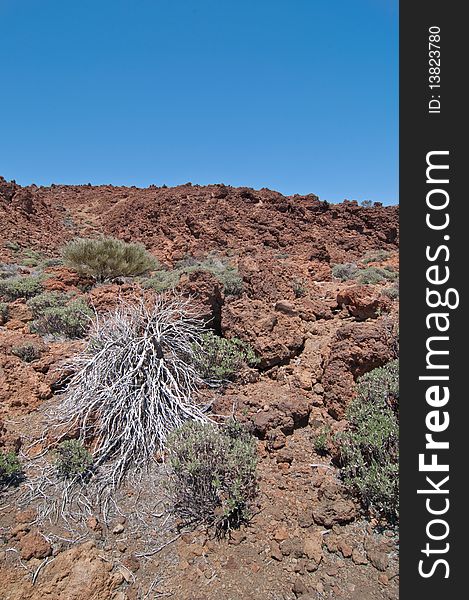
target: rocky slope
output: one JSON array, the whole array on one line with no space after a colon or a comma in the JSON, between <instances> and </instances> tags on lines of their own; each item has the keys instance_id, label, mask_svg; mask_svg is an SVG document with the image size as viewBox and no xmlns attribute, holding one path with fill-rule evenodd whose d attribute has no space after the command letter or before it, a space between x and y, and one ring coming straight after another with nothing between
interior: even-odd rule
<instances>
[{"instance_id":1,"label":"rocky slope","mask_svg":"<svg viewBox=\"0 0 469 600\"><path fill-rule=\"evenodd\" d=\"M70 539L63 531L36 521L35 507L15 509L16 490L5 492L0 499L0 566L6 599L30 598L115 600L168 597L180 599L295 599L329 598L359 600L397 598L397 539L393 531L379 531L361 515L357 502L345 491L333 462L333 433L346 428L345 407L354 395L357 377L397 356L397 299L387 291L396 283L384 279L373 284L339 280L331 274L335 264L354 263L360 268L385 267L388 273L398 273L398 207L360 207L354 201L331 206L312 195L284 197L277 192L219 185L137 189L109 186L80 186L22 187L0 178L0 250L5 271L26 274L42 269L44 289L77 292L101 311L112 307L120 296L130 298L139 293L139 282L124 281L92 287L62 265L38 267L23 259L33 251L46 258L58 257L63 244L74 237L107 234L129 241L141 241L168 270L188 256L202 261L208 254L226 257L243 278L243 290L238 296L225 295L222 283L210 273L197 271L182 276L177 288L199 299L220 334L249 341L260 358L259 366L242 373L238 380L222 389L207 391L216 413L237 415L258 437L260 486L259 505L251 525L218 542L205 531L189 532L148 557L125 518L108 528L92 518L82 539ZM63 376L56 366L80 347L80 341L43 339L30 333L31 313L23 298L8 302L8 315L2 318L0 337L0 447L30 452L30 446L42 433L42 410L52 407ZM40 346L40 357L28 364L10 352L26 339ZM318 455L313 446L316 434L330 430L330 454ZM163 546L154 523L154 547Z\"/></svg>"}]
</instances>

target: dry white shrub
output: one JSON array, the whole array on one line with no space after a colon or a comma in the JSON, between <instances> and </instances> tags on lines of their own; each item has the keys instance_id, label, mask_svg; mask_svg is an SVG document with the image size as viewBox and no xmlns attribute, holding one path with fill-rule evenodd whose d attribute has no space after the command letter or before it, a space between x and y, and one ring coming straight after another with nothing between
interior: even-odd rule
<instances>
[{"instance_id":1,"label":"dry white shrub","mask_svg":"<svg viewBox=\"0 0 469 600\"><path fill-rule=\"evenodd\" d=\"M58 428L62 438L71 432L90 447L96 476L107 486L118 487L129 473L143 470L163 448L168 434L188 420L208 421L205 410L197 401L196 394L202 381L195 365L203 350L201 344L204 325L189 299L178 297L167 298L159 296L150 305L143 300L135 305L121 304L114 312L103 317L96 316L86 348L65 367L74 373L55 412L52 425Z\"/></svg>"}]
</instances>

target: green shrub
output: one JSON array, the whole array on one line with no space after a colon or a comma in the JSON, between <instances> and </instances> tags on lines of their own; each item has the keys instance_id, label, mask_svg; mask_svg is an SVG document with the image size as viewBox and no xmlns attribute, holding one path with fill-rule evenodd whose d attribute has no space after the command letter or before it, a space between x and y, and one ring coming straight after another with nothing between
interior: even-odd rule
<instances>
[{"instance_id":1,"label":"green shrub","mask_svg":"<svg viewBox=\"0 0 469 600\"><path fill-rule=\"evenodd\" d=\"M31 332L41 335L62 335L72 339L76 339L84 337L93 314L88 305L81 299L77 299L64 306L55 306L44 308L38 317L31 323L30 328Z\"/></svg>"},{"instance_id":2,"label":"green shrub","mask_svg":"<svg viewBox=\"0 0 469 600\"><path fill-rule=\"evenodd\" d=\"M144 288L153 290L160 293L173 288L178 284L180 277L179 271L174 271L160 270L153 274L151 277L143 279L141 283Z\"/></svg>"},{"instance_id":3,"label":"green shrub","mask_svg":"<svg viewBox=\"0 0 469 600\"><path fill-rule=\"evenodd\" d=\"M373 262L380 262L389 259L390 255L389 251L383 250L375 250L377 251L372 251L367 254L362 260L363 263L366 264Z\"/></svg>"},{"instance_id":4,"label":"green shrub","mask_svg":"<svg viewBox=\"0 0 469 600\"><path fill-rule=\"evenodd\" d=\"M22 361L27 362L31 362L40 358L42 354L40 348L34 344L30 343L26 343L19 346L13 347L11 351L13 355L19 357Z\"/></svg>"},{"instance_id":5,"label":"green shrub","mask_svg":"<svg viewBox=\"0 0 469 600\"><path fill-rule=\"evenodd\" d=\"M0 324L4 323L8 320L9 312L8 308L8 304L4 302L0 302Z\"/></svg>"},{"instance_id":6,"label":"green shrub","mask_svg":"<svg viewBox=\"0 0 469 600\"><path fill-rule=\"evenodd\" d=\"M364 269L357 271L354 277L359 283L364 284L377 284L383 282L387 280L392 280L397 278L397 273L386 268L376 267L372 266Z\"/></svg>"},{"instance_id":7,"label":"green shrub","mask_svg":"<svg viewBox=\"0 0 469 600\"><path fill-rule=\"evenodd\" d=\"M305 280L294 280L292 283L292 287L295 298L300 298L306 296L308 292L308 289Z\"/></svg>"},{"instance_id":8,"label":"green shrub","mask_svg":"<svg viewBox=\"0 0 469 600\"><path fill-rule=\"evenodd\" d=\"M91 469L93 464L93 459L90 453L79 440L72 439L61 442L55 450L55 467L59 476L66 479L79 477L84 478L91 473Z\"/></svg>"},{"instance_id":9,"label":"green shrub","mask_svg":"<svg viewBox=\"0 0 469 600\"><path fill-rule=\"evenodd\" d=\"M382 295L383 294L391 299L397 299L399 296L399 288L398 284L393 285L393 286L386 288L382 291Z\"/></svg>"},{"instance_id":10,"label":"green shrub","mask_svg":"<svg viewBox=\"0 0 469 600\"><path fill-rule=\"evenodd\" d=\"M72 296L61 292L48 291L41 293L27 301L27 305L31 310L34 319L43 315L45 310L51 308L56 308L65 306Z\"/></svg>"},{"instance_id":11,"label":"green shrub","mask_svg":"<svg viewBox=\"0 0 469 600\"><path fill-rule=\"evenodd\" d=\"M13 241L7 241L4 243L4 247L11 250L16 253L17 252L21 249L20 245L17 243Z\"/></svg>"},{"instance_id":12,"label":"green shrub","mask_svg":"<svg viewBox=\"0 0 469 600\"><path fill-rule=\"evenodd\" d=\"M256 471L256 439L234 421L225 426L216 426L211 424L188 421L185 425L175 430L168 439L167 448L171 471L169 477L169 491L174 504L174 511L187 523L202 523L215 526L216 531L220 535L248 521L251 515L251 504L257 492Z\"/></svg>"},{"instance_id":13,"label":"green shrub","mask_svg":"<svg viewBox=\"0 0 469 600\"><path fill-rule=\"evenodd\" d=\"M332 270L332 275L336 278L342 281L346 281L354 277L357 270L357 265L353 263L346 263L342 264L337 264L333 265Z\"/></svg>"},{"instance_id":14,"label":"green shrub","mask_svg":"<svg viewBox=\"0 0 469 600\"><path fill-rule=\"evenodd\" d=\"M315 435L314 440L314 448L317 453L322 456L326 455L329 451L329 437L330 433L328 429L323 429Z\"/></svg>"},{"instance_id":15,"label":"green shrub","mask_svg":"<svg viewBox=\"0 0 469 600\"><path fill-rule=\"evenodd\" d=\"M42 289L41 277L37 276L15 276L0 281L0 295L7 301L12 301L18 298L30 298L40 293Z\"/></svg>"},{"instance_id":16,"label":"green shrub","mask_svg":"<svg viewBox=\"0 0 469 600\"><path fill-rule=\"evenodd\" d=\"M5 453L0 450L0 485L10 485L16 483L21 478L22 472L22 467L17 455L12 451Z\"/></svg>"},{"instance_id":17,"label":"green shrub","mask_svg":"<svg viewBox=\"0 0 469 600\"><path fill-rule=\"evenodd\" d=\"M17 275L19 269L19 265L10 263L1 263L0 266L0 279L7 279Z\"/></svg>"},{"instance_id":18,"label":"green shrub","mask_svg":"<svg viewBox=\"0 0 469 600\"><path fill-rule=\"evenodd\" d=\"M22 265L31 267L35 267L41 264L43 260L43 256L40 252L30 249L24 249L21 254L21 259L19 259Z\"/></svg>"},{"instance_id":19,"label":"green shrub","mask_svg":"<svg viewBox=\"0 0 469 600\"><path fill-rule=\"evenodd\" d=\"M340 455L341 471L344 482L359 499L366 510L386 519L391 523L396 523L398 519L399 495L399 472L398 468L399 454L399 439L398 404L399 398L398 361L394 360L383 367L375 369L360 378L357 384L357 396L348 407L347 414L349 429L337 438L340 445Z\"/></svg>"},{"instance_id":20,"label":"green shrub","mask_svg":"<svg viewBox=\"0 0 469 600\"><path fill-rule=\"evenodd\" d=\"M202 337L202 347L203 351L198 354L197 365L198 370L204 379L220 381L234 379L238 371L245 365L251 366L255 366L259 361L250 345L236 338L227 339L216 335L212 332L207 332Z\"/></svg>"},{"instance_id":21,"label":"green shrub","mask_svg":"<svg viewBox=\"0 0 469 600\"><path fill-rule=\"evenodd\" d=\"M150 255L142 244L136 243L128 243L112 238L100 238L98 239L76 239L69 243L63 250L63 258L66 264L80 274L91 277L98 282L102 282L120 277L141 275L157 267L157 261Z\"/></svg>"},{"instance_id":22,"label":"green shrub","mask_svg":"<svg viewBox=\"0 0 469 600\"><path fill-rule=\"evenodd\" d=\"M63 260L60 258L47 258L42 261L42 267L45 268L54 267L59 266L63 264Z\"/></svg>"}]
</instances>

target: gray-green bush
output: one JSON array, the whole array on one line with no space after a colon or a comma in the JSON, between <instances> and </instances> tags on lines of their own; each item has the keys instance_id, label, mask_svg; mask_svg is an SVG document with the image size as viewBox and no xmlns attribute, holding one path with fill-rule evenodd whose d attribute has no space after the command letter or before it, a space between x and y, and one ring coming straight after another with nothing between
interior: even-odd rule
<instances>
[{"instance_id":1,"label":"gray-green bush","mask_svg":"<svg viewBox=\"0 0 469 600\"><path fill-rule=\"evenodd\" d=\"M23 361L28 363L38 359L41 357L42 353L39 347L32 343L25 343L18 346L13 347L11 351L13 355L17 356Z\"/></svg>"},{"instance_id":2,"label":"gray-green bush","mask_svg":"<svg viewBox=\"0 0 469 600\"><path fill-rule=\"evenodd\" d=\"M345 483L360 500L364 508L391 523L397 523L399 504L399 400L398 361L395 360L366 374L357 381L357 397L352 401L347 410L348 430L339 436L341 473Z\"/></svg>"},{"instance_id":3,"label":"gray-green bush","mask_svg":"<svg viewBox=\"0 0 469 600\"><path fill-rule=\"evenodd\" d=\"M28 275L26 276L16 276L6 279L0 280L0 295L5 300L9 302L19 298L30 298L40 293L42 289L41 277L34 275Z\"/></svg>"},{"instance_id":4,"label":"gray-green bush","mask_svg":"<svg viewBox=\"0 0 469 600\"><path fill-rule=\"evenodd\" d=\"M150 255L141 243L129 243L108 237L94 239L87 239L79 238L72 241L64 247L62 254L65 264L73 269L79 274L93 278L97 282L103 282L120 277L138 276L157 268L157 261Z\"/></svg>"},{"instance_id":5,"label":"gray-green bush","mask_svg":"<svg viewBox=\"0 0 469 600\"><path fill-rule=\"evenodd\" d=\"M180 272L177 270L158 270L150 277L143 279L141 283L143 288L147 289L151 289L159 293L172 289L177 285L180 279Z\"/></svg>"},{"instance_id":6,"label":"gray-green bush","mask_svg":"<svg viewBox=\"0 0 469 600\"><path fill-rule=\"evenodd\" d=\"M43 308L35 320L31 323L30 328L31 332L41 335L63 336L74 339L78 339L85 336L90 323L93 313L84 300L78 298L65 305L53 306Z\"/></svg>"},{"instance_id":7,"label":"gray-green bush","mask_svg":"<svg viewBox=\"0 0 469 600\"><path fill-rule=\"evenodd\" d=\"M224 426L217 426L210 423L188 422L173 432L168 439L167 447L170 468L169 481L169 489L176 513L184 522L193 524L202 523L215 527L217 534L221 535L249 521L252 509L252 504L257 492L256 469L257 462L255 438L234 421Z\"/></svg>"},{"instance_id":8,"label":"gray-green bush","mask_svg":"<svg viewBox=\"0 0 469 600\"><path fill-rule=\"evenodd\" d=\"M0 324L2 324L8 320L9 311L8 310L8 304L4 302L0 302Z\"/></svg>"},{"instance_id":9,"label":"gray-green bush","mask_svg":"<svg viewBox=\"0 0 469 600\"><path fill-rule=\"evenodd\" d=\"M58 476L66 479L73 478L84 478L91 473L93 463L93 459L91 454L79 440L73 439L62 441L55 450L55 459L54 463Z\"/></svg>"},{"instance_id":10,"label":"gray-green bush","mask_svg":"<svg viewBox=\"0 0 469 600\"><path fill-rule=\"evenodd\" d=\"M393 300L393 299L397 299L399 296L399 287L398 283L386 288L382 291L382 295L383 294Z\"/></svg>"},{"instance_id":11,"label":"gray-green bush","mask_svg":"<svg viewBox=\"0 0 469 600\"><path fill-rule=\"evenodd\" d=\"M0 485L5 486L12 485L20 480L22 473L22 467L17 455L14 451L5 452L0 450Z\"/></svg>"},{"instance_id":12,"label":"gray-green bush","mask_svg":"<svg viewBox=\"0 0 469 600\"><path fill-rule=\"evenodd\" d=\"M346 263L342 264L337 264L333 265L332 270L332 275L336 278L342 281L346 281L353 278L358 268L356 264L352 263Z\"/></svg>"},{"instance_id":13,"label":"gray-green bush","mask_svg":"<svg viewBox=\"0 0 469 600\"><path fill-rule=\"evenodd\" d=\"M43 315L43 314L46 309L64 307L70 299L71 295L59 292L49 291L45 291L32 298L27 301L27 305L31 310L33 318L37 318Z\"/></svg>"},{"instance_id":14,"label":"gray-green bush","mask_svg":"<svg viewBox=\"0 0 469 600\"><path fill-rule=\"evenodd\" d=\"M328 428L324 428L315 434L314 439L314 448L317 453L322 456L328 454L329 450L329 443L330 431Z\"/></svg>"},{"instance_id":15,"label":"gray-green bush","mask_svg":"<svg viewBox=\"0 0 469 600\"><path fill-rule=\"evenodd\" d=\"M260 361L249 344L237 338L226 339L215 334L210 331L202 335L202 351L197 352L197 368L202 377L208 380L222 381L234 379L239 370L244 366L254 366Z\"/></svg>"},{"instance_id":16,"label":"gray-green bush","mask_svg":"<svg viewBox=\"0 0 469 600\"><path fill-rule=\"evenodd\" d=\"M359 283L364 284L375 284L383 282L387 280L393 280L398 277L397 273L387 268L370 266L360 270L356 272L354 277Z\"/></svg>"},{"instance_id":17,"label":"gray-green bush","mask_svg":"<svg viewBox=\"0 0 469 600\"><path fill-rule=\"evenodd\" d=\"M292 281L292 288L295 298L300 298L306 296L308 292L308 288L305 280L298 280L298 279Z\"/></svg>"},{"instance_id":18,"label":"gray-green bush","mask_svg":"<svg viewBox=\"0 0 469 600\"><path fill-rule=\"evenodd\" d=\"M388 251L380 249L381 250L370 251L362 260L363 263L366 264L373 262L380 262L386 260L390 257L390 253Z\"/></svg>"}]
</instances>

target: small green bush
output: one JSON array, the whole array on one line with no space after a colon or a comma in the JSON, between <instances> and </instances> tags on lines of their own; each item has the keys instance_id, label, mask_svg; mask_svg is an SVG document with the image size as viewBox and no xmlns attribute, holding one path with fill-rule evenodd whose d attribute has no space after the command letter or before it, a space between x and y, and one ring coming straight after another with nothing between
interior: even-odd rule
<instances>
[{"instance_id":1,"label":"small green bush","mask_svg":"<svg viewBox=\"0 0 469 600\"><path fill-rule=\"evenodd\" d=\"M0 281L0 294L7 302L12 301L18 298L30 298L38 294L42 291L41 277L37 276L15 276Z\"/></svg>"},{"instance_id":2,"label":"small green bush","mask_svg":"<svg viewBox=\"0 0 469 600\"><path fill-rule=\"evenodd\" d=\"M305 280L294 280L292 283L292 288L295 298L300 298L306 296L308 292L307 284L306 284Z\"/></svg>"},{"instance_id":3,"label":"small green bush","mask_svg":"<svg viewBox=\"0 0 469 600\"><path fill-rule=\"evenodd\" d=\"M180 279L180 275L179 271L175 271L159 270L150 277L143 279L141 283L144 288L148 289L152 289L159 293L160 293L173 288L177 285Z\"/></svg>"},{"instance_id":4,"label":"small green bush","mask_svg":"<svg viewBox=\"0 0 469 600\"><path fill-rule=\"evenodd\" d=\"M393 280L397 278L397 273L386 268L376 267L372 266L360 270L356 272L355 277L359 283L364 284L377 284L383 282L387 280Z\"/></svg>"},{"instance_id":5,"label":"small green bush","mask_svg":"<svg viewBox=\"0 0 469 600\"><path fill-rule=\"evenodd\" d=\"M21 258L19 259L22 265L30 267L35 267L41 264L43 260L43 255L39 252L32 249L24 249L21 254Z\"/></svg>"},{"instance_id":6,"label":"small green bush","mask_svg":"<svg viewBox=\"0 0 469 600\"><path fill-rule=\"evenodd\" d=\"M1 263L0 266L0 279L7 279L13 277L17 274L20 267L19 265L12 263Z\"/></svg>"},{"instance_id":7,"label":"small green bush","mask_svg":"<svg viewBox=\"0 0 469 600\"><path fill-rule=\"evenodd\" d=\"M399 296L399 288L398 284L393 285L393 286L386 288L382 291L382 295L383 294L393 300L393 299L397 299Z\"/></svg>"},{"instance_id":8,"label":"small green bush","mask_svg":"<svg viewBox=\"0 0 469 600\"><path fill-rule=\"evenodd\" d=\"M202 377L208 380L222 381L234 379L238 371L245 365L251 366L255 366L259 361L250 345L236 338L227 339L216 335L212 332L208 332L202 335L202 347L203 351L198 354L198 370Z\"/></svg>"},{"instance_id":9,"label":"small green bush","mask_svg":"<svg viewBox=\"0 0 469 600\"><path fill-rule=\"evenodd\" d=\"M34 344L30 343L26 343L19 346L13 347L11 351L13 355L19 357L22 361L27 362L31 362L40 358L42 354L40 348Z\"/></svg>"},{"instance_id":10,"label":"small green bush","mask_svg":"<svg viewBox=\"0 0 469 600\"><path fill-rule=\"evenodd\" d=\"M333 265L332 270L332 275L336 278L342 281L346 281L354 277L358 269L356 264L352 263L346 263L342 264L337 264Z\"/></svg>"},{"instance_id":11,"label":"small green bush","mask_svg":"<svg viewBox=\"0 0 469 600\"><path fill-rule=\"evenodd\" d=\"M399 495L399 472L398 468L399 454L399 424L398 420L399 406L398 360L394 360L383 367L375 369L359 379L357 385L357 395L348 408L346 415L349 421L349 429L337 438L340 445L340 455L341 471L344 482L361 501L365 509L382 517L392 524L398 521Z\"/></svg>"},{"instance_id":12,"label":"small green bush","mask_svg":"<svg viewBox=\"0 0 469 600\"><path fill-rule=\"evenodd\" d=\"M58 476L66 479L75 478L84 478L90 474L93 463L93 459L90 453L79 440L73 439L61 442L55 450L55 466Z\"/></svg>"},{"instance_id":13,"label":"small green bush","mask_svg":"<svg viewBox=\"0 0 469 600\"><path fill-rule=\"evenodd\" d=\"M157 261L150 255L142 244L136 243L128 243L113 238L83 239L79 238L69 243L63 250L63 256L64 262L79 274L91 277L98 282L102 282L114 279L118 277L128 277L141 275L157 267Z\"/></svg>"},{"instance_id":14,"label":"small green bush","mask_svg":"<svg viewBox=\"0 0 469 600\"><path fill-rule=\"evenodd\" d=\"M0 451L0 485L10 485L16 483L21 478L22 472L22 467L17 455L13 451L7 452Z\"/></svg>"},{"instance_id":15,"label":"small green bush","mask_svg":"<svg viewBox=\"0 0 469 600\"><path fill-rule=\"evenodd\" d=\"M16 253L17 252L21 249L21 247L17 242L11 241L7 241L4 243L4 247L11 250Z\"/></svg>"},{"instance_id":16,"label":"small green bush","mask_svg":"<svg viewBox=\"0 0 469 600\"><path fill-rule=\"evenodd\" d=\"M69 338L76 339L84 337L93 314L88 305L81 299L77 299L64 306L54 306L43 309L40 315L31 323L30 328L31 332L41 335L65 336Z\"/></svg>"},{"instance_id":17,"label":"small green bush","mask_svg":"<svg viewBox=\"0 0 469 600\"><path fill-rule=\"evenodd\" d=\"M45 310L51 308L57 308L66 306L71 297L69 294L51 291L48 291L41 293L27 301L28 306L31 310L34 319L43 315Z\"/></svg>"},{"instance_id":18,"label":"small green bush","mask_svg":"<svg viewBox=\"0 0 469 600\"><path fill-rule=\"evenodd\" d=\"M0 324L4 323L8 320L9 312L8 308L8 304L4 302L0 302Z\"/></svg>"},{"instance_id":19,"label":"small green bush","mask_svg":"<svg viewBox=\"0 0 469 600\"><path fill-rule=\"evenodd\" d=\"M170 466L169 489L174 505L175 512L187 523L202 523L215 526L216 532L220 535L249 521L251 514L251 504L257 492L256 469L257 463L255 438L234 421L225 426L217 426L210 424L190 421L170 434L167 445Z\"/></svg>"},{"instance_id":20,"label":"small green bush","mask_svg":"<svg viewBox=\"0 0 469 600\"><path fill-rule=\"evenodd\" d=\"M42 261L42 267L45 268L54 267L59 266L63 264L63 260L60 258L47 258Z\"/></svg>"},{"instance_id":21,"label":"small green bush","mask_svg":"<svg viewBox=\"0 0 469 600\"><path fill-rule=\"evenodd\" d=\"M317 453L322 456L328 454L329 450L329 435L330 433L328 429L323 429L315 435L314 440L314 448Z\"/></svg>"},{"instance_id":22,"label":"small green bush","mask_svg":"<svg viewBox=\"0 0 469 600\"><path fill-rule=\"evenodd\" d=\"M368 264L372 262L379 262L387 260L390 256L389 252L385 250L375 250L377 251L372 251L367 254L362 260L363 264Z\"/></svg>"}]
</instances>

